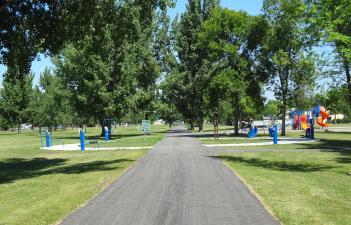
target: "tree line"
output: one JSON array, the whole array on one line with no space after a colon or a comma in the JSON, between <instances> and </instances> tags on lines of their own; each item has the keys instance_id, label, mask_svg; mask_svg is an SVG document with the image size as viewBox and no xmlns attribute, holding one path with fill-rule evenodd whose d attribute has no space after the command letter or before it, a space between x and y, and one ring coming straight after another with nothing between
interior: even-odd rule
<instances>
[{"instance_id":1,"label":"tree line","mask_svg":"<svg viewBox=\"0 0 351 225\"><path fill-rule=\"evenodd\" d=\"M38 1L22 0L17 2L6 1L0 5L0 63L7 66L0 95L0 126L4 129L18 126L23 123L52 127L71 124L81 125L99 123L103 125L104 119L112 117L119 121L137 122L142 119L163 118L169 125L178 120L184 120L192 130L197 126L201 131L205 120L211 120L218 114L222 123L233 124L236 135L239 131L239 121L261 116L277 108L283 120L281 135L285 135L285 116L289 107L308 107L312 104L326 102L332 95L346 106L340 108L339 103L332 107L344 113L350 113L351 97L350 67L351 63L351 3L346 0L331 1L327 0L264 0L261 15L253 16L245 12L221 8L219 0L189 0L185 10L172 21L167 14L168 7L175 7L176 2L169 0L88 0L82 1L44 0ZM54 70L47 69L41 74L39 84L33 87L33 76L30 72L31 63L40 53L50 56L55 66ZM322 96L315 93L317 81L326 77L341 79L333 90ZM316 46L327 46L333 49L333 66L321 67L327 63L316 51ZM265 105L263 94L265 87L273 92L277 100L272 108L272 102Z\"/></svg>"}]
</instances>

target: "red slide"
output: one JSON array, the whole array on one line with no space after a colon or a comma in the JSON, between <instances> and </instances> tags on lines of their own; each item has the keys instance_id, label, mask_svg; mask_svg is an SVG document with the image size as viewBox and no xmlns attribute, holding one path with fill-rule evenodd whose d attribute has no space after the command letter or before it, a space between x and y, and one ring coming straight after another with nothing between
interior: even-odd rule
<instances>
[{"instance_id":1,"label":"red slide","mask_svg":"<svg viewBox=\"0 0 351 225\"><path fill-rule=\"evenodd\" d=\"M326 123L328 122L327 121L329 114L325 111L327 110L323 107L320 107L320 115L322 116L318 117L317 116L317 120L316 122L319 126L323 127L327 127L330 125Z\"/></svg>"},{"instance_id":2,"label":"red slide","mask_svg":"<svg viewBox=\"0 0 351 225\"><path fill-rule=\"evenodd\" d=\"M297 129L298 127L298 121L299 119L297 114L294 119L294 125L295 127L293 128Z\"/></svg>"}]
</instances>

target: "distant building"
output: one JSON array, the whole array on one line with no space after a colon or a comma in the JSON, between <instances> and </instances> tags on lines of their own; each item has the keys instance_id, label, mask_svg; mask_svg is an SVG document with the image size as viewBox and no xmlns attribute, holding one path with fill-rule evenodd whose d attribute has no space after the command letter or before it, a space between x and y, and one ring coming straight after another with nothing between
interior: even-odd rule
<instances>
[{"instance_id":1,"label":"distant building","mask_svg":"<svg viewBox=\"0 0 351 225\"><path fill-rule=\"evenodd\" d=\"M157 120L156 121L155 120L153 124L155 125L159 125L164 124L166 123L162 120Z\"/></svg>"},{"instance_id":2,"label":"distant building","mask_svg":"<svg viewBox=\"0 0 351 225\"><path fill-rule=\"evenodd\" d=\"M330 121L337 120L342 120L346 117L344 116L346 115L338 113L336 114L329 114L328 120L332 120Z\"/></svg>"}]
</instances>

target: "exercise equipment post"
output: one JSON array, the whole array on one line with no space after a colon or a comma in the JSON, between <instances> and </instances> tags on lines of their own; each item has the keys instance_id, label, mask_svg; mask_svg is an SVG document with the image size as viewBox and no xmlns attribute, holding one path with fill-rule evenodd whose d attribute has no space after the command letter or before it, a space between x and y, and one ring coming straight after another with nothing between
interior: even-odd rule
<instances>
[{"instance_id":1,"label":"exercise equipment post","mask_svg":"<svg viewBox=\"0 0 351 225\"><path fill-rule=\"evenodd\" d=\"M85 134L83 128L80 132L80 142L81 150L84 151L85 149Z\"/></svg>"},{"instance_id":2,"label":"exercise equipment post","mask_svg":"<svg viewBox=\"0 0 351 225\"><path fill-rule=\"evenodd\" d=\"M48 147L48 148L52 146L51 135L49 131L46 131L46 147Z\"/></svg>"},{"instance_id":3,"label":"exercise equipment post","mask_svg":"<svg viewBox=\"0 0 351 225\"><path fill-rule=\"evenodd\" d=\"M106 125L104 128L105 132L105 142L108 142L109 140L109 129Z\"/></svg>"},{"instance_id":4,"label":"exercise equipment post","mask_svg":"<svg viewBox=\"0 0 351 225\"><path fill-rule=\"evenodd\" d=\"M276 123L273 127L274 129L274 133L273 142L274 144L278 144L278 126Z\"/></svg>"}]
</instances>

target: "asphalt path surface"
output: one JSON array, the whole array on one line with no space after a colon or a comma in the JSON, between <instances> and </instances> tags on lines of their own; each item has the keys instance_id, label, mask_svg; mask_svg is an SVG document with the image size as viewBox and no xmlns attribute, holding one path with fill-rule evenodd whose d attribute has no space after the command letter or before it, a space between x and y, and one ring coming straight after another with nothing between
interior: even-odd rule
<instances>
[{"instance_id":1,"label":"asphalt path surface","mask_svg":"<svg viewBox=\"0 0 351 225\"><path fill-rule=\"evenodd\" d=\"M78 209L65 219L61 224L66 225L164 225L270 225L279 224L265 209L257 199L231 170L215 157L216 152L208 148L203 147L198 140L185 132L183 128L179 127L171 132L148 153L121 177L83 207Z\"/></svg>"}]
</instances>

